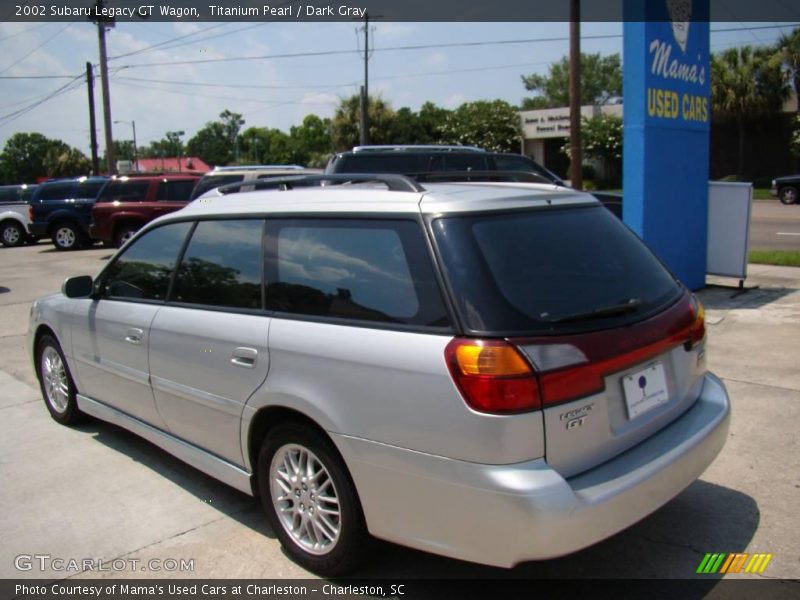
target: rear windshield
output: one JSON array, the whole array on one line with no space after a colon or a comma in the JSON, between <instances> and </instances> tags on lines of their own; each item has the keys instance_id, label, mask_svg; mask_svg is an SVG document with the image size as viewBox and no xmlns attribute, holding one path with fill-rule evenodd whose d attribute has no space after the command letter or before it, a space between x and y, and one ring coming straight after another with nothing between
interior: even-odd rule
<instances>
[{"instance_id":1,"label":"rear windshield","mask_svg":"<svg viewBox=\"0 0 800 600\"><path fill-rule=\"evenodd\" d=\"M653 254L632 232L601 206L577 207L520 211L439 218L433 221L433 230L455 300L466 328L475 333L498 335L536 335L590 330L622 326L648 317L676 301L682 293L680 285Z\"/></svg>"},{"instance_id":2,"label":"rear windshield","mask_svg":"<svg viewBox=\"0 0 800 600\"><path fill-rule=\"evenodd\" d=\"M228 175L207 175L200 179L192 191L190 200L193 200L210 190L221 186L227 184L240 182L244 180L244 174L230 174Z\"/></svg>"}]
</instances>

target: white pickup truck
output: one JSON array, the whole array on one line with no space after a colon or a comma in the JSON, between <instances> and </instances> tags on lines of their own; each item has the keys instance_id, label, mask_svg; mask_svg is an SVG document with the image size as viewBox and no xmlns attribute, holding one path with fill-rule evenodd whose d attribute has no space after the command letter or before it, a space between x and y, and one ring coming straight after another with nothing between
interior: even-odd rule
<instances>
[{"instance_id":1,"label":"white pickup truck","mask_svg":"<svg viewBox=\"0 0 800 600\"><path fill-rule=\"evenodd\" d=\"M30 235L29 230L30 219L29 214L29 203L27 202L36 186L23 184L17 185L0 186L0 242L3 246L10 247L19 246L35 240L35 237Z\"/></svg>"}]
</instances>

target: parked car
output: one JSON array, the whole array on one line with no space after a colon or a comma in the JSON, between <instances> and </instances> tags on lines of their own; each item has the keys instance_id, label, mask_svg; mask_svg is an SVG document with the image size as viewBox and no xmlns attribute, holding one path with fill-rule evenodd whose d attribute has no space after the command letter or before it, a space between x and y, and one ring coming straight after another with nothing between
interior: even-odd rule
<instances>
[{"instance_id":1,"label":"parked car","mask_svg":"<svg viewBox=\"0 0 800 600\"><path fill-rule=\"evenodd\" d=\"M69 426L88 414L129 429L238 490L260 496L271 527L290 556L305 567L327 576L347 572L368 549L369 535L437 554L503 567L575 552L634 524L679 494L711 463L726 441L730 407L725 386L707 370L704 308L635 235L589 195L546 184L425 184L398 175L330 176L281 179L258 184L275 190L233 194L224 188L143 227L97 275L67 278L60 294L38 300L32 306L28 342L46 406L55 421Z\"/></svg>"},{"instance_id":2,"label":"parked car","mask_svg":"<svg viewBox=\"0 0 800 600\"><path fill-rule=\"evenodd\" d=\"M317 169L310 169L297 165L252 165L244 166L217 167L203 176L192 192L191 201L207 192L223 185L238 183L245 184L256 180L292 175L320 174L323 170ZM243 185L240 191L252 191L247 185Z\"/></svg>"},{"instance_id":3,"label":"parked car","mask_svg":"<svg viewBox=\"0 0 800 600\"><path fill-rule=\"evenodd\" d=\"M92 221L88 231L91 238L120 247L144 225L154 219L184 207L189 201L192 191L200 177L195 175L153 175L151 176L126 176L113 178L103 187L92 209Z\"/></svg>"},{"instance_id":4,"label":"parked car","mask_svg":"<svg viewBox=\"0 0 800 600\"><path fill-rule=\"evenodd\" d=\"M507 173L510 181L515 179L514 174L521 172L533 174L542 180L561 186L567 185L562 179L543 166L526 156L517 154L488 152L478 147L451 145L374 145L356 147L351 151L336 153L328 162L325 172L330 174L341 173L394 173L407 175L423 182L436 175L435 180L442 181L443 175L455 180L463 180L466 172L488 175L493 172ZM591 193L618 218L622 219L622 193L599 191Z\"/></svg>"},{"instance_id":5,"label":"parked car","mask_svg":"<svg viewBox=\"0 0 800 600\"><path fill-rule=\"evenodd\" d=\"M783 204L788 205L798 203L798 191L800 188L800 174L797 175L779 177L772 180L771 189L771 195L778 197Z\"/></svg>"},{"instance_id":6,"label":"parked car","mask_svg":"<svg viewBox=\"0 0 800 600\"><path fill-rule=\"evenodd\" d=\"M107 177L82 177L71 179L61 179L44 182L35 190L31 199L30 216L30 232L37 237L50 237L57 250L73 250L91 244L91 239L88 230L91 219L91 211L100 190L107 181Z\"/></svg>"},{"instance_id":7,"label":"parked car","mask_svg":"<svg viewBox=\"0 0 800 600\"><path fill-rule=\"evenodd\" d=\"M34 190L36 189L36 185L21 184L0 186L0 243L7 247L19 246L29 242L34 242L37 238L30 234L29 226L30 222L29 207L28 203Z\"/></svg>"}]
</instances>

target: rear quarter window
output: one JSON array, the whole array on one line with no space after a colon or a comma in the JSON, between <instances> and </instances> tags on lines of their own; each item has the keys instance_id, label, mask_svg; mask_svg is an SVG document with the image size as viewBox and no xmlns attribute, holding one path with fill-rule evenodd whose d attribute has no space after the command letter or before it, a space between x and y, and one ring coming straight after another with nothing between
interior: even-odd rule
<instances>
[{"instance_id":1,"label":"rear quarter window","mask_svg":"<svg viewBox=\"0 0 800 600\"><path fill-rule=\"evenodd\" d=\"M268 309L292 314L362 321L441 327L446 326L448 321L420 226L417 222L335 219L293 219L267 221L266 293Z\"/></svg>"}]
</instances>

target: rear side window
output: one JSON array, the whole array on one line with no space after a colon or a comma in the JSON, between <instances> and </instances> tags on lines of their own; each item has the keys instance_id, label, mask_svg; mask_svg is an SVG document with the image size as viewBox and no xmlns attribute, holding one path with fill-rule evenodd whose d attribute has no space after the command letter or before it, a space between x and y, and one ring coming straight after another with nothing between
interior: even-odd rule
<instances>
[{"instance_id":1,"label":"rear side window","mask_svg":"<svg viewBox=\"0 0 800 600\"><path fill-rule=\"evenodd\" d=\"M13 202L17 201L17 188L0 188L0 202Z\"/></svg>"},{"instance_id":2,"label":"rear side window","mask_svg":"<svg viewBox=\"0 0 800 600\"><path fill-rule=\"evenodd\" d=\"M115 180L109 181L101 191L97 201L100 202L142 202L146 200L148 189L150 184L150 180L144 179L138 179L134 180Z\"/></svg>"},{"instance_id":3,"label":"rear side window","mask_svg":"<svg viewBox=\"0 0 800 600\"><path fill-rule=\"evenodd\" d=\"M111 298L159 301L165 300L171 276L178 258L179 251L192 224L185 222L166 225L149 231L126 248L106 270L103 275L103 292L106 297Z\"/></svg>"},{"instance_id":4,"label":"rear side window","mask_svg":"<svg viewBox=\"0 0 800 600\"><path fill-rule=\"evenodd\" d=\"M294 314L423 326L446 326L448 321L435 278L420 225L412 221L404 221L295 219L267 221L266 299L268 309Z\"/></svg>"},{"instance_id":5,"label":"rear side window","mask_svg":"<svg viewBox=\"0 0 800 600\"><path fill-rule=\"evenodd\" d=\"M614 327L642 320L678 299L682 292L678 283L645 245L601 205L440 218L433 222L433 230L456 301L468 329L482 333L513 335L533 335L553 332L564 333ZM598 316L594 311L607 313Z\"/></svg>"},{"instance_id":6,"label":"rear side window","mask_svg":"<svg viewBox=\"0 0 800 600\"><path fill-rule=\"evenodd\" d=\"M335 172L340 173L393 173L397 174L414 173L427 170L424 166L427 162L424 158L414 154L395 154L375 153L373 154L353 154L342 157L336 165Z\"/></svg>"},{"instance_id":7,"label":"rear side window","mask_svg":"<svg viewBox=\"0 0 800 600\"><path fill-rule=\"evenodd\" d=\"M60 200L73 197L73 193L74 186L72 182L65 182L56 184L42 186L39 191L38 198L43 201L56 200Z\"/></svg>"},{"instance_id":8,"label":"rear side window","mask_svg":"<svg viewBox=\"0 0 800 600\"><path fill-rule=\"evenodd\" d=\"M240 182L244 180L244 175L240 174L239 175L232 174L228 175L208 175L203 177L198 181L190 195L190 199L193 200L210 190L226 184Z\"/></svg>"},{"instance_id":9,"label":"rear side window","mask_svg":"<svg viewBox=\"0 0 800 600\"><path fill-rule=\"evenodd\" d=\"M171 299L178 302L211 306L252 309L260 309L262 305L262 265L263 261L262 244L263 220L253 220L201 221L196 227L180 265Z\"/></svg>"},{"instance_id":10,"label":"rear side window","mask_svg":"<svg viewBox=\"0 0 800 600\"><path fill-rule=\"evenodd\" d=\"M444 155L444 160L445 170L449 171L487 170L487 164L486 157L481 155L476 154L474 155ZM431 169L435 171L440 169Z\"/></svg>"},{"instance_id":11,"label":"rear side window","mask_svg":"<svg viewBox=\"0 0 800 600\"><path fill-rule=\"evenodd\" d=\"M168 180L159 182L157 192L156 200L161 201L179 201L188 202L195 184L195 180Z\"/></svg>"}]
</instances>

